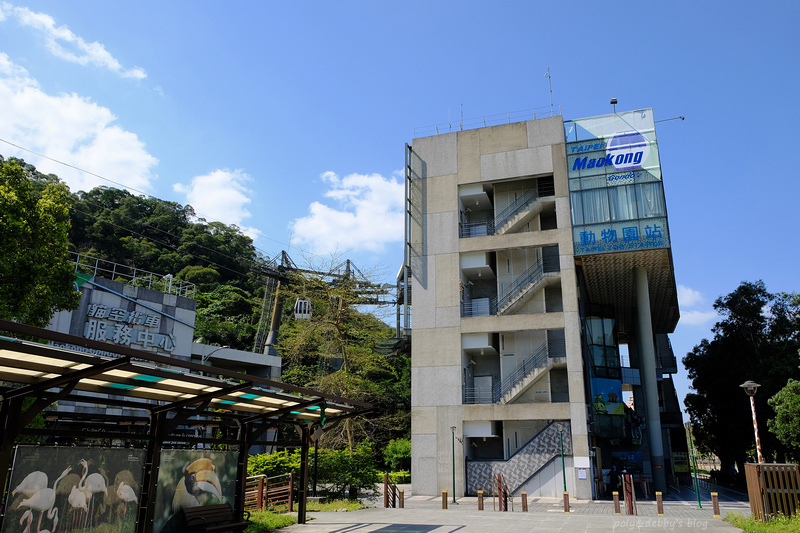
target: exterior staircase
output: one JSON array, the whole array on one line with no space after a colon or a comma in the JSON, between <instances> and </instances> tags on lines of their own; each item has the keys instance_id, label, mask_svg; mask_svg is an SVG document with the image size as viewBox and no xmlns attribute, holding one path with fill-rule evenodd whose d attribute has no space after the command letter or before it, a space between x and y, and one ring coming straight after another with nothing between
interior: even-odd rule
<instances>
[{"instance_id":1,"label":"exterior staircase","mask_svg":"<svg viewBox=\"0 0 800 533\"><path fill-rule=\"evenodd\" d=\"M494 479L500 473L513 494L517 491L551 461L560 454L560 443L561 433L558 428L558 423L551 423L541 431L507 460L488 461L484 460L467 461L467 494L476 494L478 490L484 490L487 494L491 494ZM563 421L563 443L565 455L572 455L570 423Z\"/></svg>"},{"instance_id":2,"label":"exterior staircase","mask_svg":"<svg viewBox=\"0 0 800 533\"><path fill-rule=\"evenodd\" d=\"M495 384L492 397L495 403L507 404L513 402L525 392L545 373L558 364L564 364L566 360L565 356L551 357L549 343L546 342L535 351L518 364L515 370L501 381Z\"/></svg>"},{"instance_id":3,"label":"exterior staircase","mask_svg":"<svg viewBox=\"0 0 800 533\"><path fill-rule=\"evenodd\" d=\"M499 403L504 404L512 403L528 390L538 379L556 365L566 365L566 357L548 357L545 361L532 369L507 392L500 399Z\"/></svg>"},{"instance_id":4,"label":"exterior staircase","mask_svg":"<svg viewBox=\"0 0 800 533\"><path fill-rule=\"evenodd\" d=\"M558 257L551 259L538 261L521 275L517 277L498 299L496 306L497 314L506 314L510 313L528 301L530 297L534 295L551 282L556 280L560 275L558 261Z\"/></svg>"}]
</instances>

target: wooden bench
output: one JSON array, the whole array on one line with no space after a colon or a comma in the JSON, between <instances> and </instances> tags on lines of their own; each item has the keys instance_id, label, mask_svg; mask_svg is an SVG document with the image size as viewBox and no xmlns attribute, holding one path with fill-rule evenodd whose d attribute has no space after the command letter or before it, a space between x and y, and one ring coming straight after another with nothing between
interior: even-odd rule
<instances>
[{"instance_id":1,"label":"wooden bench","mask_svg":"<svg viewBox=\"0 0 800 533\"><path fill-rule=\"evenodd\" d=\"M184 527L180 530L186 533L240 532L244 531L251 523L249 519L250 513L245 511L245 521L235 521L234 513L232 507L228 504L218 504L216 505L208 505L188 508L184 508L180 511L183 515Z\"/></svg>"}]
</instances>

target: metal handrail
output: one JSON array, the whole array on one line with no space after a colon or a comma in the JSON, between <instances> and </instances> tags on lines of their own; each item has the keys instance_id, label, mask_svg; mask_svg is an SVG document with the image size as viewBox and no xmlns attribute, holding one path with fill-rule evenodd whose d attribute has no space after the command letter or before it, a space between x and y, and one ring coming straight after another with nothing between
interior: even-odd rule
<instances>
[{"instance_id":1,"label":"metal handrail","mask_svg":"<svg viewBox=\"0 0 800 533\"><path fill-rule=\"evenodd\" d=\"M511 300L519 295L524 293L523 289L529 286L530 284L535 283L545 278L547 274L558 272L560 268L560 264L559 260L556 256L555 258L543 258L538 261L521 275L515 279L498 299L496 308L500 310L508 304Z\"/></svg>"},{"instance_id":2,"label":"metal handrail","mask_svg":"<svg viewBox=\"0 0 800 533\"><path fill-rule=\"evenodd\" d=\"M500 229L510 220L521 211L541 198L539 194L539 188L537 183L537 186L527 191L499 213L491 220L476 222L463 222L459 224L459 238L466 238L476 236L494 235ZM485 231L475 231L477 228L485 228ZM544 192L550 192L549 189Z\"/></svg>"},{"instance_id":3,"label":"metal handrail","mask_svg":"<svg viewBox=\"0 0 800 533\"><path fill-rule=\"evenodd\" d=\"M524 359L509 376L495 384L493 388L493 403L497 402L527 375L527 373L544 364L549 357L548 343L546 342L535 351Z\"/></svg>"},{"instance_id":4,"label":"metal handrail","mask_svg":"<svg viewBox=\"0 0 800 533\"><path fill-rule=\"evenodd\" d=\"M493 220L486 220L488 221L474 222L461 222L459 225L459 238L467 238L475 236L480 236L495 235L495 226ZM485 231L474 231L479 228L485 228Z\"/></svg>"},{"instance_id":5,"label":"metal handrail","mask_svg":"<svg viewBox=\"0 0 800 533\"><path fill-rule=\"evenodd\" d=\"M140 287L144 287L169 294L174 294L190 298L195 298L196 284L175 278L171 275L166 276L159 274L75 252L68 250L68 260L75 265L75 272L117 281Z\"/></svg>"},{"instance_id":6,"label":"metal handrail","mask_svg":"<svg viewBox=\"0 0 800 533\"><path fill-rule=\"evenodd\" d=\"M494 217L494 228L502 228L508 221L529 204L532 203L539 198L538 192L538 188L532 188L519 197L502 211Z\"/></svg>"},{"instance_id":7,"label":"metal handrail","mask_svg":"<svg viewBox=\"0 0 800 533\"><path fill-rule=\"evenodd\" d=\"M497 314L497 298L488 298L488 313L483 313L482 306L480 308L474 304L474 300L467 300L461 303L461 317L493 316ZM481 297L476 300L483 300Z\"/></svg>"}]
</instances>

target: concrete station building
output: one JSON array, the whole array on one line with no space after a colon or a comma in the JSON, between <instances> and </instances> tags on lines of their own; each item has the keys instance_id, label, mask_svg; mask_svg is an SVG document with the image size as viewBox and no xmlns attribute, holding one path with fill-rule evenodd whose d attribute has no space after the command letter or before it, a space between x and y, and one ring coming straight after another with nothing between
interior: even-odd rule
<instances>
[{"instance_id":1,"label":"concrete station building","mask_svg":"<svg viewBox=\"0 0 800 533\"><path fill-rule=\"evenodd\" d=\"M572 497L586 499L605 496L610 468L629 471L650 490L665 490L667 481L683 468L672 460L686 450L679 406L670 375L678 370L667 335L677 326L679 315L665 199L652 109L644 109L576 120L553 117L416 138L406 150L407 217L405 266L400 275L401 297L406 307L405 331L412 337L412 481L414 494L436 495L455 486L455 495L496 492L497 473L513 494L526 490L529 496L561 496L564 484ZM624 403L632 395L634 410Z\"/></svg>"}]
</instances>

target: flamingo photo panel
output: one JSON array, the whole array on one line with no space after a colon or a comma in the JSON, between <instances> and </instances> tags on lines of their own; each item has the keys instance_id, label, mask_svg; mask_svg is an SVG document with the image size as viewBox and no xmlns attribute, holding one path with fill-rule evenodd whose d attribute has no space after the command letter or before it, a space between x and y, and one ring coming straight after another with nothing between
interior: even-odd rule
<instances>
[{"instance_id":1,"label":"flamingo photo panel","mask_svg":"<svg viewBox=\"0 0 800 533\"><path fill-rule=\"evenodd\" d=\"M2 526L2 533L21 532L25 533L74 532L88 533L98 531L113 533L133 533L135 528L145 455L145 450L126 448L59 447L18 446L15 454L10 487L6 503L6 512Z\"/></svg>"}]
</instances>

